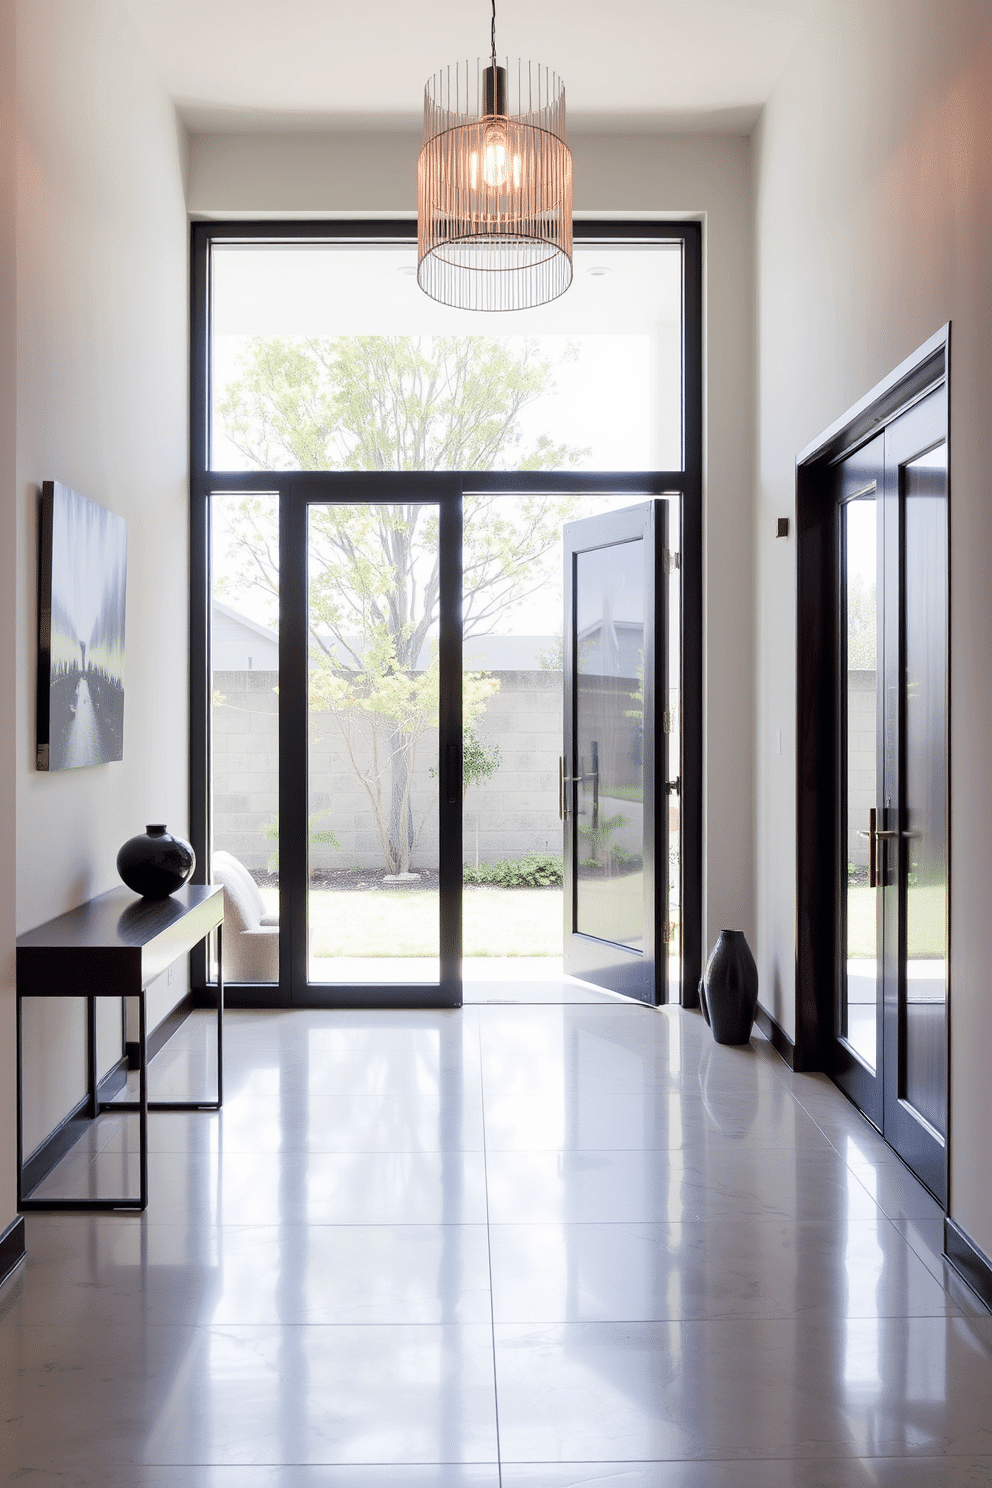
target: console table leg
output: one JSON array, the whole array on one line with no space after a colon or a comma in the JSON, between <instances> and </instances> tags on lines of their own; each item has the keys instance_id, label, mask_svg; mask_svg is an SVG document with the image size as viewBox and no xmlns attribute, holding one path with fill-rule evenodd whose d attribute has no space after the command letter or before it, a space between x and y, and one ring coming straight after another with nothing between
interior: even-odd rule
<instances>
[{"instance_id":1,"label":"console table leg","mask_svg":"<svg viewBox=\"0 0 992 1488\"><path fill-rule=\"evenodd\" d=\"M21 1209L24 1198L23 1187L23 1112L22 1039L22 1001L19 989L15 992L16 1014L16 1068L17 1104L17 1208Z\"/></svg>"},{"instance_id":2,"label":"console table leg","mask_svg":"<svg viewBox=\"0 0 992 1488\"><path fill-rule=\"evenodd\" d=\"M95 1120L99 1113L97 1090L98 1082L97 1057L97 1027L96 998L89 995L86 999L87 1007L87 1089L88 1099L87 1114L90 1120Z\"/></svg>"},{"instance_id":3,"label":"console table leg","mask_svg":"<svg viewBox=\"0 0 992 1488\"><path fill-rule=\"evenodd\" d=\"M140 1188L140 1209L145 1210L148 1202L148 1087L146 1008L145 994L143 988L138 997L139 1011L139 1045L140 1055L139 1078L139 1106Z\"/></svg>"},{"instance_id":4,"label":"console table leg","mask_svg":"<svg viewBox=\"0 0 992 1488\"><path fill-rule=\"evenodd\" d=\"M223 1019L224 997L223 962L223 929L219 924L216 931L217 937L217 1099L218 1107L222 1105L223 1095Z\"/></svg>"}]
</instances>

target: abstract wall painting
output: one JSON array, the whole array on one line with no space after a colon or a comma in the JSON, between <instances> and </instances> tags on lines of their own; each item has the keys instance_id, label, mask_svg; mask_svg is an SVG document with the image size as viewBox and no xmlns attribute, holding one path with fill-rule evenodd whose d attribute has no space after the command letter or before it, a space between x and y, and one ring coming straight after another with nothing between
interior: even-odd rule
<instances>
[{"instance_id":1,"label":"abstract wall painting","mask_svg":"<svg viewBox=\"0 0 992 1488\"><path fill-rule=\"evenodd\" d=\"M55 772L123 759L125 610L127 551L127 521L57 482L45 482L42 489L37 710L37 769Z\"/></svg>"}]
</instances>

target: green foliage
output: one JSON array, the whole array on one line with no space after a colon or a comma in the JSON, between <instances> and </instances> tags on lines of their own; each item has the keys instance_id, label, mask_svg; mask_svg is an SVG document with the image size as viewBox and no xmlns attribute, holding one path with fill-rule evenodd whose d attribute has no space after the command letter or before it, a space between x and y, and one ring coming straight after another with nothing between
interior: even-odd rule
<instances>
[{"instance_id":1,"label":"green foliage","mask_svg":"<svg viewBox=\"0 0 992 1488\"><path fill-rule=\"evenodd\" d=\"M610 837L629 820L621 812L610 816L599 815L597 826L579 824L578 831L588 844L590 853L589 864L602 867L609 866L618 852L617 847L611 847Z\"/></svg>"},{"instance_id":2,"label":"green foliage","mask_svg":"<svg viewBox=\"0 0 992 1488\"><path fill-rule=\"evenodd\" d=\"M517 860L504 860L475 867L465 866L463 870L464 884L492 886L507 888L540 888L561 886L563 882L563 861L560 853L530 851Z\"/></svg>"},{"instance_id":3,"label":"green foliage","mask_svg":"<svg viewBox=\"0 0 992 1488\"><path fill-rule=\"evenodd\" d=\"M564 640L563 633L559 632L553 639L550 646L538 652L538 662L542 671L560 673L564 671Z\"/></svg>"},{"instance_id":4,"label":"green foliage","mask_svg":"<svg viewBox=\"0 0 992 1488\"><path fill-rule=\"evenodd\" d=\"M550 389L554 366L540 357L536 340L522 338L515 350L499 339L477 336L456 337L360 336L356 337L252 338L242 358L237 379L226 390L218 408L227 436L258 468L313 470L486 470L521 444L520 416L524 408ZM512 462L520 470L557 469L572 467L584 452L543 438Z\"/></svg>"},{"instance_id":5,"label":"green foliage","mask_svg":"<svg viewBox=\"0 0 992 1488\"><path fill-rule=\"evenodd\" d=\"M315 823L329 816L327 811L310 814L308 821L308 842L311 847L318 844L339 848L341 844L330 829L318 830ZM266 824L262 832L266 839L279 841L279 823L277 817L271 822ZM270 873L277 873L279 868L279 854L278 849L269 857L267 866Z\"/></svg>"},{"instance_id":6,"label":"green foliage","mask_svg":"<svg viewBox=\"0 0 992 1488\"><path fill-rule=\"evenodd\" d=\"M463 731L462 775L463 787L463 796L470 786L485 784L491 779L502 763L501 747L497 744L487 745L480 739L471 725L466 724Z\"/></svg>"}]
</instances>

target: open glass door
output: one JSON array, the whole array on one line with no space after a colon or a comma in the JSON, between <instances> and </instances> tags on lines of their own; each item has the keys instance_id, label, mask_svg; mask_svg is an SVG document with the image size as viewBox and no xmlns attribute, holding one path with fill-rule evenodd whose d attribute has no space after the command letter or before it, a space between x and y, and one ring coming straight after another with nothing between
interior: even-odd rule
<instances>
[{"instance_id":1,"label":"open glass door","mask_svg":"<svg viewBox=\"0 0 992 1488\"><path fill-rule=\"evenodd\" d=\"M668 727L665 622L667 614L665 574L666 502L656 501L568 524L564 531L564 737L561 796L564 825L564 970L569 974L648 1003L655 1004L667 983L667 866L655 848L668 840L658 827L662 804L666 799L664 729Z\"/></svg>"}]
</instances>

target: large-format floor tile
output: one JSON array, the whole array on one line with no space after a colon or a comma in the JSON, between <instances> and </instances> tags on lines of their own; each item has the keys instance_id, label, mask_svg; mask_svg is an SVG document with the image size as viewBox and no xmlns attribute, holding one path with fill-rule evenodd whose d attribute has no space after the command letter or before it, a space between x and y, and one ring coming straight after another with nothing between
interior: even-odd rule
<instances>
[{"instance_id":1,"label":"large-format floor tile","mask_svg":"<svg viewBox=\"0 0 992 1488\"><path fill-rule=\"evenodd\" d=\"M74 1317L98 1329L106 1319L140 1328L146 1323L259 1324L393 1324L486 1323L491 1319L489 1259L486 1226L380 1225L312 1225L193 1227L150 1225L121 1216L64 1215L29 1219L27 1263L17 1307L21 1322L57 1324Z\"/></svg>"},{"instance_id":2,"label":"large-format floor tile","mask_svg":"<svg viewBox=\"0 0 992 1488\"><path fill-rule=\"evenodd\" d=\"M167 1152L150 1154L148 1222L191 1224L460 1224L485 1223L486 1213L483 1153L339 1153L188 1154ZM83 1167L62 1163L37 1190L38 1196L93 1198L138 1192L138 1160L133 1152L104 1152Z\"/></svg>"},{"instance_id":3,"label":"large-format floor tile","mask_svg":"<svg viewBox=\"0 0 992 1488\"><path fill-rule=\"evenodd\" d=\"M793 1074L757 1033L743 1049L717 1046L699 1014L652 1008L540 976L525 993L493 976L476 990L495 1001L455 1011L236 1011L226 1019L224 1111L151 1115L150 1205L146 1214L28 1214L28 1259L0 1290L0 1482L71 1488L684 1488L961 1488L992 1481L992 1318L943 1258L940 1208L826 1076ZM109 1113L91 1127L44 1186L85 1196L137 1189L136 1120ZM197 1013L152 1064L156 1093L194 1094L213 1077L213 1021Z\"/></svg>"},{"instance_id":4,"label":"large-format floor tile","mask_svg":"<svg viewBox=\"0 0 992 1488\"><path fill-rule=\"evenodd\" d=\"M103 1329L23 1326L12 1341L4 1367L5 1413L10 1424L5 1449L17 1469L40 1467L72 1472L82 1465L174 1464L377 1463L495 1462L497 1458L490 1327L222 1327L154 1326L126 1329L107 1324Z\"/></svg>"},{"instance_id":5,"label":"large-format floor tile","mask_svg":"<svg viewBox=\"0 0 992 1488\"><path fill-rule=\"evenodd\" d=\"M737 1151L760 1148L834 1153L832 1145L810 1117L779 1087L752 1100L746 1092L725 1092L702 1099L698 1090L685 1092L678 1084L641 1086L635 1082L609 1092L587 1090L580 1096L564 1090L560 1095L505 1093L487 1095L485 1106L486 1146L491 1151L573 1150L578 1151L686 1148Z\"/></svg>"},{"instance_id":6,"label":"large-format floor tile","mask_svg":"<svg viewBox=\"0 0 992 1488\"><path fill-rule=\"evenodd\" d=\"M672 1323L572 1324L539 1327L495 1326L502 1458L506 1461L644 1461L696 1459L992 1455L992 1417L989 1410L992 1328L963 1318L833 1320L824 1324L806 1319Z\"/></svg>"},{"instance_id":7,"label":"large-format floor tile","mask_svg":"<svg viewBox=\"0 0 992 1488\"><path fill-rule=\"evenodd\" d=\"M496 1322L650 1321L667 1319L884 1317L948 1315L962 1311L887 1219L802 1223L741 1218L737 1223L636 1224L494 1225L491 1232L493 1307Z\"/></svg>"},{"instance_id":8,"label":"large-format floor tile","mask_svg":"<svg viewBox=\"0 0 992 1488\"><path fill-rule=\"evenodd\" d=\"M690 1152L680 1150L635 1152L490 1153L487 1160L490 1220L496 1224L597 1221L608 1215L615 1223L711 1220L737 1223L746 1218L823 1219L838 1217L860 1220L877 1218L880 1210L863 1186L836 1156L798 1154L784 1161L778 1152Z\"/></svg>"},{"instance_id":9,"label":"large-format floor tile","mask_svg":"<svg viewBox=\"0 0 992 1488\"><path fill-rule=\"evenodd\" d=\"M656 1463L519 1464L503 1462L501 1488L986 1488L992 1474L992 1457L967 1457L923 1460L846 1458L826 1460L764 1459L753 1461L668 1461Z\"/></svg>"},{"instance_id":10,"label":"large-format floor tile","mask_svg":"<svg viewBox=\"0 0 992 1488\"><path fill-rule=\"evenodd\" d=\"M195 1464L172 1466L137 1464L106 1470L81 1465L67 1474L62 1470L31 1469L17 1479L0 1479L28 1483L34 1488L499 1488L500 1480L498 1464L407 1464L330 1466L294 1464L282 1466L211 1465Z\"/></svg>"},{"instance_id":11,"label":"large-format floor tile","mask_svg":"<svg viewBox=\"0 0 992 1488\"><path fill-rule=\"evenodd\" d=\"M944 1211L929 1192L899 1160L882 1163L861 1159L849 1163L850 1169L863 1184L885 1214L893 1220L914 1219L942 1221Z\"/></svg>"},{"instance_id":12,"label":"large-format floor tile","mask_svg":"<svg viewBox=\"0 0 992 1488\"><path fill-rule=\"evenodd\" d=\"M244 1101L228 1097L221 1112L152 1112L149 1118L149 1150L153 1152L201 1152L222 1150L227 1154L266 1152L429 1152L481 1150L484 1145L482 1098L446 1086L433 1097L410 1099L396 1095L312 1096L288 1089L283 1096L266 1096ZM93 1151L111 1146L115 1151L137 1142L136 1118L104 1113L95 1125L103 1136Z\"/></svg>"}]
</instances>

